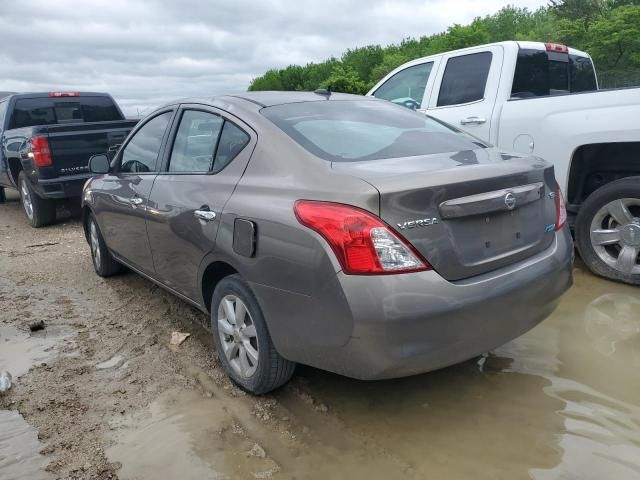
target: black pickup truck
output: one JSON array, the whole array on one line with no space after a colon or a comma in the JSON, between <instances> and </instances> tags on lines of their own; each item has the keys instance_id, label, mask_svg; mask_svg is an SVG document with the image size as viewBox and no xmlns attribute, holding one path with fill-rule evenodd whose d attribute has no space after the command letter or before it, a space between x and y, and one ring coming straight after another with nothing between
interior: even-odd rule
<instances>
[{"instance_id":1,"label":"black pickup truck","mask_svg":"<svg viewBox=\"0 0 640 480\"><path fill-rule=\"evenodd\" d=\"M44 93L0 94L0 204L5 199L4 188L13 188L19 191L22 205L29 223L36 228L55 222L56 202L60 199L77 199L78 205L84 182L92 176L88 168L88 159L96 153L106 153L111 149L116 149L138 121L126 120L122 112L111 96L105 93L65 92Z\"/></svg>"}]
</instances>

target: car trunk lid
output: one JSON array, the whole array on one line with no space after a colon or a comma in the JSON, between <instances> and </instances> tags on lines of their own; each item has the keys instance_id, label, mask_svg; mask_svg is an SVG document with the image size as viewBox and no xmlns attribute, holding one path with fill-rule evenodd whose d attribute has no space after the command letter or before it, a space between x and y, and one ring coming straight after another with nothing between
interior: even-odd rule
<instances>
[{"instance_id":1,"label":"car trunk lid","mask_svg":"<svg viewBox=\"0 0 640 480\"><path fill-rule=\"evenodd\" d=\"M552 166L537 158L524 158L501 154L493 149L480 149L471 151L413 157L356 162L334 162L333 168L365 180L376 188L380 195L380 217L408 240L444 278L454 281L485 273L524 259L547 248L554 239L556 216L555 199L555 180Z\"/></svg>"}]
</instances>

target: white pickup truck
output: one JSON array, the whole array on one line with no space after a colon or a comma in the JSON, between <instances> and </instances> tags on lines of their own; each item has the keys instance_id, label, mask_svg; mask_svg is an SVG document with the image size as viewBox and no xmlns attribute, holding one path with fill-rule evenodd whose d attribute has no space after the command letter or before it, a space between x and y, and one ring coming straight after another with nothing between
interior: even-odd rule
<instances>
[{"instance_id":1,"label":"white pickup truck","mask_svg":"<svg viewBox=\"0 0 640 480\"><path fill-rule=\"evenodd\" d=\"M368 94L417 110L461 128L485 141L505 150L540 156L554 164L557 179L567 200L570 224L574 227L576 243L583 259L592 271L605 277L633 284L640 284L640 88L599 90L594 66L588 54L562 45L509 41L459 50L414 60L397 68L379 82Z\"/></svg>"}]
</instances>

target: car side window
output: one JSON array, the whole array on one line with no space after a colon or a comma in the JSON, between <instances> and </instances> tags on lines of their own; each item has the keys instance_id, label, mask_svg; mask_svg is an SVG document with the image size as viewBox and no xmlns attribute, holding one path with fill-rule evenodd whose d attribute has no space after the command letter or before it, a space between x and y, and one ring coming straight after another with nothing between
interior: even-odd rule
<instances>
[{"instance_id":1,"label":"car side window","mask_svg":"<svg viewBox=\"0 0 640 480\"><path fill-rule=\"evenodd\" d=\"M225 121L217 148L212 171L218 172L227 166L244 148L249 142L250 138L248 134L231 122Z\"/></svg>"},{"instance_id":2,"label":"car side window","mask_svg":"<svg viewBox=\"0 0 640 480\"><path fill-rule=\"evenodd\" d=\"M403 106L413 109L420 108L427 82L433 67L433 62L429 62L409 67L397 73L390 78L377 89L373 95L377 98L384 99Z\"/></svg>"},{"instance_id":3,"label":"car side window","mask_svg":"<svg viewBox=\"0 0 640 480\"><path fill-rule=\"evenodd\" d=\"M215 150L224 121L220 116L211 113L195 110L185 110L182 116L173 146L169 166L169 172L189 172L194 173L203 172L209 172L213 166Z\"/></svg>"},{"instance_id":4,"label":"car side window","mask_svg":"<svg viewBox=\"0 0 640 480\"><path fill-rule=\"evenodd\" d=\"M122 152L119 172L124 173L148 173L157 171L158 163L158 158L162 143L165 131L174 112L170 111L160 114L149 121L136 132L133 137L124 148Z\"/></svg>"},{"instance_id":5,"label":"car side window","mask_svg":"<svg viewBox=\"0 0 640 480\"><path fill-rule=\"evenodd\" d=\"M480 52L468 55L453 57L448 59L441 84L437 105L438 107L456 105L468 103L483 99L492 59L492 52Z\"/></svg>"}]
</instances>

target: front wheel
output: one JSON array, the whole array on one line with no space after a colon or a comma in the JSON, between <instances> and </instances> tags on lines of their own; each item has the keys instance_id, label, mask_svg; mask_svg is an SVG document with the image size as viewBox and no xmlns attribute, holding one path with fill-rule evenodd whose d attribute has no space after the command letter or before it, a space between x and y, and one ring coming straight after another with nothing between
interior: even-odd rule
<instances>
[{"instance_id":1,"label":"front wheel","mask_svg":"<svg viewBox=\"0 0 640 480\"><path fill-rule=\"evenodd\" d=\"M6 199L5 189L2 187L0 187L0 204L5 203Z\"/></svg>"},{"instance_id":2,"label":"front wheel","mask_svg":"<svg viewBox=\"0 0 640 480\"><path fill-rule=\"evenodd\" d=\"M20 171L18 179L19 189L21 203L26 217L32 227L37 228L51 224L55 221L56 215L56 205L54 200L44 199L38 196L28 180L24 171Z\"/></svg>"},{"instance_id":3,"label":"front wheel","mask_svg":"<svg viewBox=\"0 0 640 480\"><path fill-rule=\"evenodd\" d=\"M231 275L220 281L216 287L212 297L211 314L211 325L217 352L220 360L231 379L244 390L257 395L269 392L285 384L292 377L296 363L284 359L276 350L271 339L260 307L248 284L238 275Z\"/></svg>"},{"instance_id":4,"label":"front wheel","mask_svg":"<svg viewBox=\"0 0 640 480\"><path fill-rule=\"evenodd\" d=\"M613 280L640 286L640 177L629 177L612 182L598 189L587 198L580 210L576 220L576 244L583 260L594 273Z\"/></svg>"}]
</instances>

